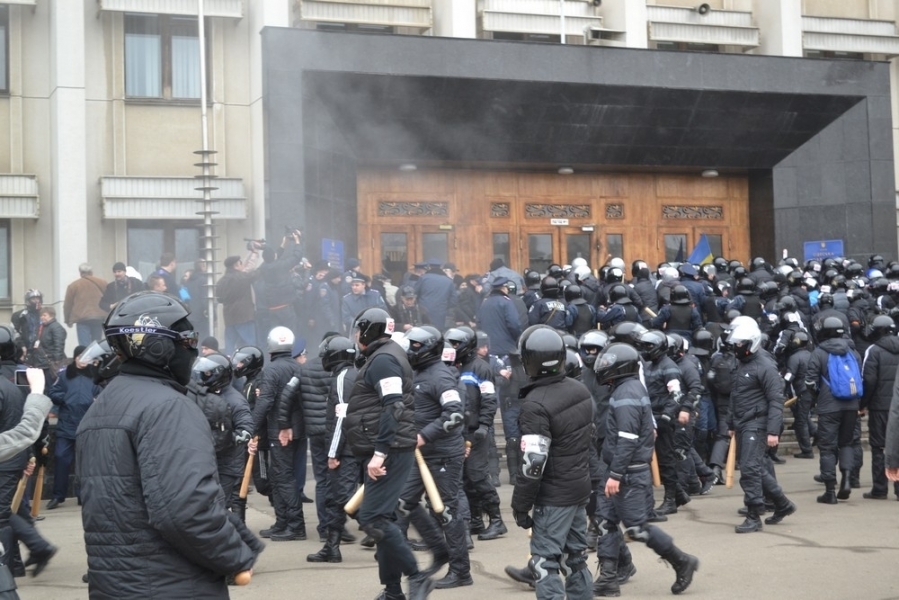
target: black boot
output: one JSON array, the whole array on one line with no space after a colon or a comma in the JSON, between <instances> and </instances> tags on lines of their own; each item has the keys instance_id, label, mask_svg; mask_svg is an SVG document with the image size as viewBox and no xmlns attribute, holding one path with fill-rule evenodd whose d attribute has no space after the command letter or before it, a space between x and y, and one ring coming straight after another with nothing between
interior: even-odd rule
<instances>
[{"instance_id":1,"label":"black boot","mask_svg":"<svg viewBox=\"0 0 899 600\"><path fill-rule=\"evenodd\" d=\"M683 488L678 487L675 496L675 502L677 507L679 507L688 504L691 500L690 495L682 489ZM697 490L698 493L701 490Z\"/></svg>"},{"instance_id":2,"label":"black boot","mask_svg":"<svg viewBox=\"0 0 899 600\"><path fill-rule=\"evenodd\" d=\"M637 571L632 559L632 556L626 543L621 543L619 549L617 573L617 577L619 585L625 584Z\"/></svg>"},{"instance_id":3,"label":"black boot","mask_svg":"<svg viewBox=\"0 0 899 600\"><path fill-rule=\"evenodd\" d=\"M505 450L509 475L509 483L514 486L521 469L521 459L520 440L517 438L507 438L506 443L506 450Z\"/></svg>"},{"instance_id":4,"label":"black boot","mask_svg":"<svg viewBox=\"0 0 899 600\"><path fill-rule=\"evenodd\" d=\"M484 532L485 526L482 513L480 509L480 505L476 503L471 503L470 508L471 516L469 528L469 532L474 535Z\"/></svg>"},{"instance_id":5,"label":"black boot","mask_svg":"<svg viewBox=\"0 0 899 600\"><path fill-rule=\"evenodd\" d=\"M746 518L743 523L735 527L735 533L748 533L760 531L763 529L759 514L759 507L752 505L747 508L747 513Z\"/></svg>"},{"instance_id":6,"label":"black boot","mask_svg":"<svg viewBox=\"0 0 899 600\"><path fill-rule=\"evenodd\" d=\"M686 590L690 585L692 581L693 575L699 569L699 561L697 557L685 553L674 547L671 553L663 557L666 560L672 565L676 573L676 579L671 588L672 594L679 594Z\"/></svg>"},{"instance_id":7,"label":"black boot","mask_svg":"<svg viewBox=\"0 0 899 600\"><path fill-rule=\"evenodd\" d=\"M824 494L817 497L817 502L824 504L838 504L837 496L835 492L835 481L828 481L830 482L825 482L826 490Z\"/></svg>"},{"instance_id":8,"label":"black boot","mask_svg":"<svg viewBox=\"0 0 899 600\"><path fill-rule=\"evenodd\" d=\"M470 574L461 575L451 570L443 578L436 581L434 587L436 589L449 589L453 588L473 585L473 580Z\"/></svg>"},{"instance_id":9,"label":"black boot","mask_svg":"<svg viewBox=\"0 0 899 600\"><path fill-rule=\"evenodd\" d=\"M850 497L852 488L851 487L851 479L850 474L848 470L841 470L841 477L840 488L836 495L839 500L846 500Z\"/></svg>"},{"instance_id":10,"label":"black boot","mask_svg":"<svg viewBox=\"0 0 899 600\"><path fill-rule=\"evenodd\" d=\"M507 533L507 529L502 520L499 504L491 504L487 506L487 511L489 519L489 523L486 529L478 535L478 539L482 541L493 540Z\"/></svg>"},{"instance_id":11,"label":"black boot","mask_svg":"<svg viewBox=\"0 0 899 600\"><path fill-rule=\"evenodd\" d=\"M666 495L661 504L655 509L655 513L660 516L671 514L676 514L678 511L677 504L674 496L670 496Z\"/></svg>"},{"instance_id":12,"label":"black boot","mask_svg":"<svg viewBox=\"0 0 899 600\"><path fill-rule=\"evenodd\" d=\"M434 588L435 583L427 573L421 571L408 577L409 589L408 600L426 600L429 594Z\"/></svg>"},{"instance_id":13,"label":"black boot","mask_svg":"<svg viewBox=\"0 0 899 600\"><path fill-rule=\"evenodd\" d=\"M342 562L342 556L340 551L341 535L341 531L336 529L327 529L327 535L326 542L323 548L318 553L307 555L307 562L319 563L323 562L336 563Z\"/></svg>"},{"instance_id":14,"label":"black boot","mask_svg":"<svg viewBox=\"0 0 899 600\"><path fill-rule=\"evenodd\" d=\"M616 597L620 596L620 588L617 576L618 559L601 558L600 563L600 572L594 584L593 590L594 596L609 597Z\"/></svg>"},{"instance_id":15,"label":"black boot","mask_svg":"<svg viewBox=\"0 0 899 600\"><path fill-rule=\"evenodd\" d=\"M518 582L527 584L533 588L535 584L535 577L529 565L523 568L517 568L510 565L504 568L504 572L512 579Z\"/></svg>"},{"instance_id":16,"label":"black boot","mask_svg":"<svg viewBox=\"0 0 899 600\"><path fill-rule=\"evenodd\" d=\"M586 537L587 541L587 552L595 550L598 537L598 525L593 517L589 517Z\"/></svg>"},{"instance_id":17,"label":"black boot","mask_svg":"<svg viewBox=\"0 0 899 600\"><path fill-rule=\"evenodd\" d=\"M765 524L771 525L780 523L785 517L795 513L797 509L796 505L784 496L780 502L776 503L773 515L765 519Z\"/></svg>"}]
</instances>

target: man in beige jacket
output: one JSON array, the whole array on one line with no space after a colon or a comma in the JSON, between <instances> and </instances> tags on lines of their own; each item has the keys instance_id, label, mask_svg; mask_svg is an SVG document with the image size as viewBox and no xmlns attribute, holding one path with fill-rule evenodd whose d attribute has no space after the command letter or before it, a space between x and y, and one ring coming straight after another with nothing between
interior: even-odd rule
<instances>
[{"instance_id":1,"label":"man in beige jacket","mask_svg":"<svg viewBox=\"0 0 899 600\"><path fill-rule=\"evenodd\" d=\"M107 315L100 307L99 304L107 285L106 281L93 275L91 266L83 262L79 267L80 277L67 287L64 303L64 322L69 327L75 325L79 345L87 346L93 341L99 341L103 339L102 324Z\"/></svg>"}]
</instances>

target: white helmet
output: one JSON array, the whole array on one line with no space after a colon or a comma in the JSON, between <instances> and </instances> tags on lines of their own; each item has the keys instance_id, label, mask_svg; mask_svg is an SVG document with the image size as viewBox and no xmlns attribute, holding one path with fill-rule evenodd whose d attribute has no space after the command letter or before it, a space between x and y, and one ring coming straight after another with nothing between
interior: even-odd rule
<instances>
[{"instance_id":1,"label":"white helmet","mask_svg":"<svg viewBox=\"0 0 899 600\"><path fill-rule=\"evenodd\" d=\"M269 353L288 352L292 350L295 340L295 335L288 327L279 326L272 329L267 336L267 349Z\"/></svg>"},{"instance_id":2,"label":"white helmet","mask_svg":"<svg viewBox=\"0 0 899 600\"><path fill-rule=\"evenodd\" d=\"M623 272L625 268L625 264L622 258L618 257L613 257L609 262L609 266L613 268L620 268Z\"/></svg>"},{"instance_id":3,"label":"white helmet","mask_svg":"<svg viewBox=\"0 0 899 600\"><path fill-rule=\"evenodd\" d=\"M575 277L578 282L583 282L592 273L588 265L582 265L575 268L574 271Z\"/></svg>"},{"instance_id":4,"label":"white helmet","mask_svg":"<svg viewBox=\"0 0 899 600\"><path fill-rule=\"evenodd\" d=\"M731 322L727 338L727 342L733 347L735 355L740 359L744 360L759 351L762 341L762 335L757 322L753 319L747 316L741 316L736 318Z\"/></svg>"},{"instance_id":5,"label":"white helmet","mask_svg":"<svg viewBox=\"0 0 899 600\"><path fill-rule=\"evenodd\" d=\"M574 259L573 259L571 263L571 268L576 269L582 266L587 266L587 260L582 257L578 257Z\"/></svg>"}]
</instances>

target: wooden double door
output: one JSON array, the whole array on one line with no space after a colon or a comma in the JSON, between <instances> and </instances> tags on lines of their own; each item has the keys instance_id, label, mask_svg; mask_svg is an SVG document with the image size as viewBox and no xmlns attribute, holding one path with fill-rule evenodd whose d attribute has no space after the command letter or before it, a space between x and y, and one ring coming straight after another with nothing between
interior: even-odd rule
<instances>
[{"instance_id":1,"label":"wooden double door","mask_svg":"<svg viewBox=\"0 0 899 600\"><path fill-rule=\"evenodd\" d=\"M615 255L629 263L639 258L653 265L666 260L686 259L704 233L715 255L748 260L748 183L746 177L723 177L713 180L681 175L650 173L595 173L566 176L542 173L442 169L405 173L388 170L360 170L358 174L359 256L368 272L388 271L396 283L414 263L430 260L454 263L461 273L484 273L496 257L518 272L528 267L544 272L551 263L568 264L582 256L596 270Z\"/></svg>"}]
</instances>

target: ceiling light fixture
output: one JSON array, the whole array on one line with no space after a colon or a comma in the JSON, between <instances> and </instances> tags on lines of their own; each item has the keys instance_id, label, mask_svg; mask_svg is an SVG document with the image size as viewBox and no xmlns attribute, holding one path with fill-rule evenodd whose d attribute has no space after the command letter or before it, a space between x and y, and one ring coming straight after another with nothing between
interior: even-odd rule
<instances>
[{"instance_id":1,"label":"ceiling light fixture","mask_svg":"<svg viewBox=\"0 0 899 600\"><path fill-rule=\"evenodd\" d=\"M558 168L558 173L561 175L570 175L574 173L574 169L572 167L568 166L563 166Z\"/></svg>"},{"instance_id":2,"label":"ceiling light fixture","mask_svg":"<svg viewBox=\"0 0 899 600\"><path fill-rule=\"evenodd\" d=\"M719 176L719 172L715 169L706 169L702 171L701 176L705 178L714 178Z\"/></svg>"}]
</instances>

